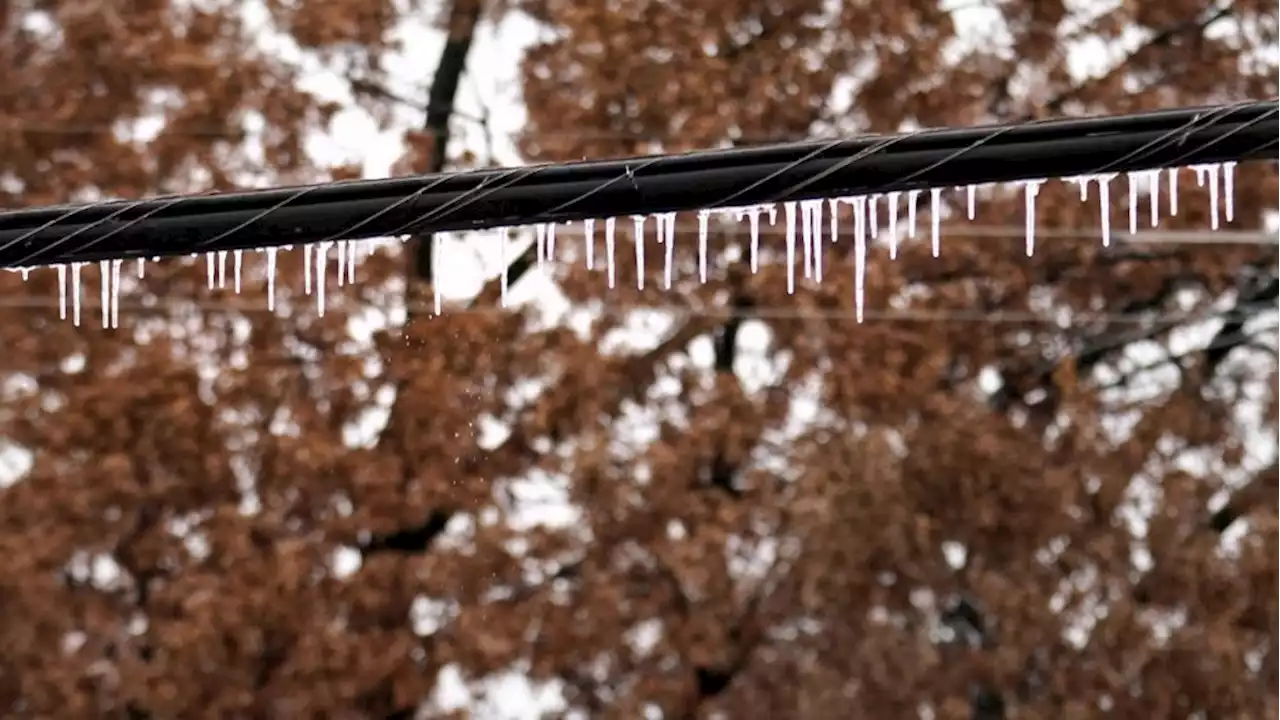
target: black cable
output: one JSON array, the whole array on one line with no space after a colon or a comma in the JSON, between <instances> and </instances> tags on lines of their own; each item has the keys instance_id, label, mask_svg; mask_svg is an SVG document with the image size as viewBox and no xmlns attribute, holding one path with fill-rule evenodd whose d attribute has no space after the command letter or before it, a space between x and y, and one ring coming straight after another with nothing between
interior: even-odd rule
<instances>
[{"instance_id":1,"label":"black cable","mask_svg":"<svg viewBox=\"0 0 1280 720\"><path fill-rule=\"evenodd\" d=\"M1013 125L929 130L912 133L606 161L579 162L241 192L39 208L0 213L0 267L20 267L266 247L427 232L454 231L876 193L1276 158L1280 108L1275 100L1107 117L1045 120Z\"/></svg>"}]
</instances>

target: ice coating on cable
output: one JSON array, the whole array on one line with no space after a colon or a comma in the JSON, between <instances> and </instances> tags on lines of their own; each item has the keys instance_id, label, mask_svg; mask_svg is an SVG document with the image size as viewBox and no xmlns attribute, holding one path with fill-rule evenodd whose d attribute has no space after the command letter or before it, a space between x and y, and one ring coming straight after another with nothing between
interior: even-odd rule
<instances>
[{"instance_id":1,"label":"ice coating on cable","mask_svg":"<svg viewBox=\"0 0 1280 720\"><path fill-rule=\"evenodd\" d=\"M763 262L785 262L786 293L795 294L798 275L821 284L827 274L825 238L838 247L842 207L851 207L854 214L853 262L855 275L855 301L860 319L865 312L865 280L869 245L880 239L888 243L888 258L896 260L901 242L916 238L920 193L929 192L929 246L933 257L940 257L944 190L964 192L965 216L972 221L977 213L978 186L962 184L823 198L784 199L780 202L697 210L697 282L712 282L711 216L746 225L746 259L753 274ZM1125 171L1128 237L1138 234L1142 226L1159 227L1162 211L1176 217L1180 206L1178 167ZM369 241L335 239L303 246L303 292L315 296L317 314L324 315L328 301L327 272L329 251L336 248L337 286L342 287L355 283L357 260L369 251ZM1189 166L1208 199L1208 224L1213 231L1235 220L1235 161ZM232 288L239 295L248 279L244 249L213 249L191 255L203 259L208 289ZM1062 179L1075 185L1082 203L1092 202L1090 185L1098 185L1098 216L1102 245L1111 245L1111 185L1119 173L1095 173ZM614 287L616 275L616 217L582 220L584 259L588 271L597 269L595 234L599 221L604 221L604 250L608 287ZM125 259L98 261L103 328L119 327L120 296L126 289L119 270ZM83 263L56 264L59 318L80 322ZM677 214L673 212L654 213L656 241L663 249L663 287L673 288L677 266ZM1037 199L1047 179L1029 179L1004 184L1006 188L1023 193L1026 255L1033 254L1037 240ZM432 233L433 298L436 312L444 311L439 280L450 271L445 233ZM534 249L539 264L556 261L557 222L533 223ZM282 246L259 249L251 258L264 256L267 311L276 311L277 258ZM644 290L646 279L644 227L649 215L633 214L637 288ZM508 227L496 230L501 256L501 303L507 305L510 278L508 272L511 239ZM762 239L761 218L766 214L772 226L777 224L779 204L785 221L781 232ZM133 257L139 284L146 279L146 259ZM26 281L33 267L14 268ZM905 193L907 205L903 218L900 206ZM831 259L847 263L845 253ZM1167 206L1160 197L1168 192Z\"/></svg>"}]
</instances>

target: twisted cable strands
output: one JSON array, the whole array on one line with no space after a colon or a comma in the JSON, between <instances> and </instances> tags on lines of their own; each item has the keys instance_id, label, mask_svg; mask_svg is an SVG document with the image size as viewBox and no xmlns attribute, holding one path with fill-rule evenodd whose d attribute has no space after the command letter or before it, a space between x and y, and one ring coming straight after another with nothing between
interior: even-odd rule
<instances>
[{"instance_id":1,"label":"twisted cable strands","mask_svg":"<svg viewBox=\"0 0 1280 720\"><path fill-rule=\"evenodd\" d=\"M13 268L180 255L404 235L752 205L809 199L1059 177L1096 175L1277 157L1280 107L1272 100L1120 116L1053 120L973 128L925 130L911 133L616 160L550 164L368 181L353 181L235 193L178 196L29 209L0 213L0 267Z\"/></svg>"}]
</instances>

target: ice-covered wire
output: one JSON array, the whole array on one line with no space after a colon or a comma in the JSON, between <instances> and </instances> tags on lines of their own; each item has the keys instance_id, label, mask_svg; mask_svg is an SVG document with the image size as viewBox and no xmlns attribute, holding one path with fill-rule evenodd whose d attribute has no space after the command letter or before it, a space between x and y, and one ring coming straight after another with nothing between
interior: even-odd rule
<instances>
[{"instance_id":1,"label":"ice-covered wire","mask_svg":"<svg viewBox=\"0 0 1280 720\"><path fill-rule=\"evenodd\" d=\"M1124 172L1276 158L1280 108L1273 100L1109 117L1043 120L1012 125L925 130L910 133L604 161L577 162L231 193L197 195L20 210L0 214L0 267L29 267L282 246L431 232L468 230L900 191Z\"/></svg>"}]
</instances>

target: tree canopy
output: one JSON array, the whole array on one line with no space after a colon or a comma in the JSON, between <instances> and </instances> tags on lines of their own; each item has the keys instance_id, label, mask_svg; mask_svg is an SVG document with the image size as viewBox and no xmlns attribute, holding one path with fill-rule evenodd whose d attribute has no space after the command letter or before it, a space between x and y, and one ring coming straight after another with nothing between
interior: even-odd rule
<instances>
[{"instance_id":1,"label":"tree canopy","mask_svg":"<svg viewBox=\"0 0 1280 720\"><path fill-rule=\"evenodd\" d=\"M869 322L853 323L850 243L828 246L826 278L788 295L777 230L766 225L764 260L751 272L745 224L714 225L707 282L681 221L672 288L664 287L660 253L650 252L642 290L632 261L618 263L615 285L584 265L579 240L561 242L560 262L521 272L550 279L570 308L555 319L498 302L496 267L478 296L430 313L430 268L392 243L362 263L357 283L332 289L322 317L303 288L300 253L281 253L275 312L266 312L264 259L248 252L242 292L207 288L203 261L154 263L126 284L119 329L60 320L53 271L0 275L0 703L11 717L437 717L467 713L440 700L446 674L469 684L476 717L512 674L564 696L548 713L616 717L1274 717L1277 711L1277 249L1270 243L1097 242L1098 208L1063 183L1042 188L1036 212L1045 236L1032 257L995 228L1022 225L1022 195L1012 189L983 189L976 221L964 219L964 193L948 193L940 258L924 243L872 247L867 279ZM406 129L404 170L485 161L450 141L449 128L477 121L452 111L459 70L485 66L471 34L516 18L540 28L521 56L522 156L529 161L608 157L857 133L1224 102L1277 95L1277 8L1264 2L1005 3L541 0L424 2L135 2L122 4L0 1L0 202L19 205L351 176L308 155L308 142L343 106L307 90L305 75L316 62L344 77L353 103L384 119L390 105L419 104L424 123ZM421 68L421 98L390 92L401 22L426 19L447 35L440 68ZM1276 209L1276 169L1248 164L1236 169L1234 230L1260 230ZM1209 228L1207 193L1185 172L1179 216L1161 219L1161 230ZM631 258L631 222L618 222L618 256ZM1115 182L1112 223L1125 225L1124 184ZM95 301L96 268L85 269L87 306Z\"/></svg>"}]
</instances>

